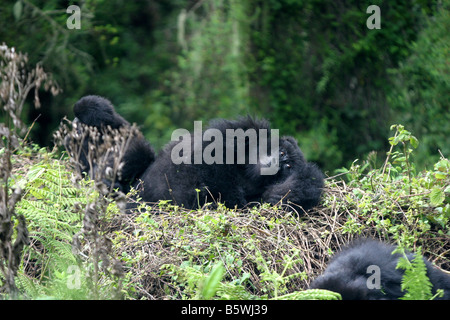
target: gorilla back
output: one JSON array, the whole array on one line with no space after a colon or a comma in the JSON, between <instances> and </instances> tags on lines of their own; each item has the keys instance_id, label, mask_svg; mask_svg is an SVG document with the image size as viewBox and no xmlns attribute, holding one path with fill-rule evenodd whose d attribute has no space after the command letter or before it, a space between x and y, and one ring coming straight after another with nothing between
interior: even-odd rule
<instances>
[{"instance_id":1,"label":"gorilla back","mask_svg":"<svg viewBox=\"0 0 450 320\"><path fill-rule=\"evenodd\" d=\"M293 137L283 137L277 140L279 147L273 148L271 141L270 128L268 121L254 119L250 117L244 117L236 120L228 120L220 119L212 121L208 129L202 132L201 137L215 133L215 139L220 138L222 144L211 152L218 161L211 163L203 162L195 164L195 132L182 138L188 140L189 148L178 155L178 145L180 141L172 141L161 152L155 161L147 170L141 178L143 182L140 189L140 194L144 200L153 202L163 199L172 200L175 204L182 205L188 208L195 208L204 204L220 202L231 208L242 208L253 202L267 202L273 205L278 204L295 204L301 206L306 210L318 204L323 186L323 174L316 166L307 162ZM200 142L201 152L211 151L212 139L205 139ZM236 138L231 145L224 142L229 138L228 134L236 134L237 129L242 133L242 139ZM266 168L276 162L279 166L273 174L262 174L262 169ZM251 153L255 150L259 156L263 143L268 153L252 161ZM174 152L181 158L186 160L181 163L175 164L173 160ZM256 146L252 141L257 141ZM239 162L239 158L244 161Z\"/></svg>"},{"instance_id":2,"label":"gorilla back","mask_svg":"<svg viewBox=\"0 0 450 320\"><path fill-rule=\"evenodd\" d=\"M391 300L401 298L406 293L401 290L401 282L404 271L397 268L398 259L402 256L398 253L392 254L395 248L394 246L374 240L362 239L353 243L336 255L331 261L325 272L311 283L310 288L325 289L340 293L344 300ZM427 271L427 275L433 287L431 292L435 294L437 289L442 289L444 292L444 296L438 299L450 300L450 275L446 274L432 265L430 262L424 259ZM380 277L378 285L368 285L370 281L369 277L375 275L372 270L374 266L379 270L378 274ZM411 261L414 256L412 253L407 253L407 258Z\"/></svg>"},{"instance_id":3,"label":"gorilla back","mask_svg":"<svg viewBox=\"0 0 450 320\"><path fill-rule=\"evenodd\" d=\"M175 204L189 208L194 208L210 203L222 202L228 207L232 208L236 207L241 208L252 202L267 202L271 204L296 204L307 210L319 203L324 181L323 174L318 167L306 161L296 141L291 137L283 137L273 136L278 145L274 147L267 141L272 141L270 126L266 120L260 120L249 117L244 117L236 120L215 119L205 131L200 131L201 143L196 145L194 134L187 133L182 139L190 139L188 150L178 151L180 141L172 141L155 157L153 150L141 135L133 138L124 155L122 177L119 183L122 190L127 191L130 184L138 190L138 196L145 202L156 202L160 200L171 200ZM130 126L128 122L115 112L111 103L106 99L96 96L88 96L81 99L74 105L74 111L78 121L88 126L99 128L107 126L116 129ZM230 132L240 131L244 136L241 140L237 137L231 146L223 140L219 148L211 148L212 143L221 135L225 137ZM194 163L197 151L210 153L212 157L223 161ZM263 146L267 153L251 162L251 151L261 152ZM276 162L278 166L272 174L266 175L260 173ZM173 154L178 152L179 157L189 160L181 163L173 161ZM212 132L217 135L213 139L202 139ZM81 157L83 168L88 167ZM133 200L128 207L133 207ZM264 141L262 133L266 134ZM234 162L228 163L231 158ZM237 160L244 158L243 162Z\"/></svg>"}]
</instances>

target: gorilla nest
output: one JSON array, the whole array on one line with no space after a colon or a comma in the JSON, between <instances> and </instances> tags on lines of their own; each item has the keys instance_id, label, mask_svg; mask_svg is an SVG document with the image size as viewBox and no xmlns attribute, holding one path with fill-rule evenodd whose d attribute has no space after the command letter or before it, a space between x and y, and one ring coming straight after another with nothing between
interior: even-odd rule
<instances>
[{"instance_id":1,"label":"gorilla nest","mask_svg":"<svg viewBox=\"0 0 450 320\"><path fill-rule=\"evenodd\" d=\"M242 283L250 293L257 296L267 296L268 283L263 281L261 274L266 270L280 274L285 270L286 257L291 257L296 254L299 261L287 269L284 275L289 279L285 284L285 294L307 289L311 281L324 271L331 256L355 238L366 237L380 239L390 243L396 242L391 233L381 228L367 216L361 215L351 202L355 197L355 188L350 187L341 181L329 180L325 191L323 204L301 215L267 206L261 206L239 210L232 210L222 207L213 211L206 209L190 211L181 208L164 205L156 205L142 215L118 215L109 224L117 256L127 257L124 270L129 276L129 282L136 290L131 299L180 299L184 292L169 272L162 272L164 264L180 266L187 263L192 266L202 267L213 259L222 260L226 268L226 274L223 281L230 281L242 278L243 274L248 274L248 281ZM415 240L414 246L421 246L424 256L444 270L450 270L450 239L436 230L429 230L427 236ZM410 228L416 227L399 211L398 223ZM349 230L349 225L363 225L361 232L353 233Z\"/></svg>"},{"instance_id":2,"label":"gorilla nest","mask_svg":"<svg viewBox=\"0 0 450 320\"><path fill-rule=\"evenodd\" d=\"M230 209L220 206L215 210L204 208L189 210L173 206L165 202L154 204L143 213L130 215L111 210L101 219L104 223L101 235L111 247L111 258L122 262L124 275L122 291L127 299L181 299L186 290L164 266L170 265L180 267L187 265L197 267L207 274L207 265L221 260L227 270L222 282L240 281L247 291L254 296L271 298L270 291L271 283L264 278L267 271L280 274L285 270L286 261L292 258L298 261L286 269L282 295L306 289L315 278L324 271L332 255L355 238L371 237L395 244L399 234L410 241L405 244L412 250L422 246L422 254L443 270L450 270L450 244L448 225L430 224L429 229L423 229L423 217L432 216L438 209L429 203L429 192L415 191L416 197L409 196L409 186L406 195L392 192L406 187L401 180L391 181L378 185L376 175L371 175L371 181L377 188L373 190L362 183L361 177L351 182L331 178L327 178L321 204L307 212L287 211L267 205L252 204L246 208L238 210ZM47 283L42 273L45 266L63 262L63 257L55 248L68 248L68 255L74 239L68 229L78 232L85 217L73 208L74 203L79 203L92 193L82 188L76 189L72 181L74 172L68 161L54 159L51 155L41 150L37 154L30 152L14 156L13 174L34 177L26 188L34 191L27 194L17 208L26 216L32 243L22 259L21 273L36 285ZM92 255L92 249L86 244L79 255L82 260ZM46 195L53 188L55 193L52 197ZM55 231L51 226L65 226ZM40 191L45 192L42 198L37 198ZM45 218L46 211L53 214Z\"/></svg>"}]
</instances>

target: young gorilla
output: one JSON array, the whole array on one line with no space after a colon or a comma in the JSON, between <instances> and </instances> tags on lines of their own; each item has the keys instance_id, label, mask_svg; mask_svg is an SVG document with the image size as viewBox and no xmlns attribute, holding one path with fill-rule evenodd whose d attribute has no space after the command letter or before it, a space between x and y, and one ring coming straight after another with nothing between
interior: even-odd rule
<instances>
[{"instance_id":1,"label":"young gorilla","mask_svg":"<svg viewBox=\"0 0 450 320\"><path fill-rule=\"evenodd\" d=\"M154 164L148 168L142 177L144 184L140 194L144 200L152 202L162 199L172 199L176 204L191 208L195 208L209 202L221 202L231 208L236 207L241 208L252 202L267 202L273 205L291 203L300 205L305 211L318 204L323 186L323 176L320 170L314 165L306 162L295 140L291 137L284 137L279 140L279 166L276 174L262 175L261 169L270 165L275 155L271 153L267 158L265 163L258 162L251 164L249 160L250 149L249 140L245 139L245 164L238 164L237 160L238 154L237 143L233 144L234 162L226 164L227 147L224 143L222 164L212 163L194 164L194 157L193 134L191 134L192 152L188 155L190 164L186 163L174 164L172 160L172 153L178 142L171 142L162 150ZM260 130L266 130L270 133L268 121L254 119L247 117L232 121L222 119L213 121L208 129L218 130L225 138L227 129L235 130L239 129L246 130L253 129L258 133L257 138L261 142ZM203 141L202 150L206 148L210 142Z\"/></svg>"},{"instance_id":2,"label":"young gorilla","mask_svg":"<svg viewBox=\"0 0 450 320\"><path fill-rule=\"evenodd\" d=\"M269 153L263 162L249 163L249 157L252 146L249 137L245 138L245 160L243 164L236 161L242 151L236 143L231 151L235 161L231 164L225 161L230 147L223 143L223 164L205 162L194 164L195 141L194 134L183 138L190 138L191 148L188 154L178 154L183 158L191 160L176 164L172 161L173 151L180 142L172 140L155 159L150 147L139 138L125 156L122 176L139 191L138 196L145 202L156 202L160 200L171 200L176 204L189 208L196 208L210 202L221 202L231 208L236 207L241 208L254 201L267 202L274 205L291 203L298 205L307 210L318 204L323 186L323 174L316 166L306 161L296 141L291 137L283 137L279 139L280 150L270 150L271 145L267 146ZM79 121L88 125L100 127L105 125L118 126L129 125L122 117L115 112L112 105L105 99L95 96L89 96L81 99L73 108ZM270 128L267 121L247 117L232 121L221 119L212 121L209 128L225 137L228 129L246 131L252 128L257 134L258 141L262 141L261 130L267 130L268 135L266 141L270 141ZM275 173L270 175L261 175L261 169L270 166L276 158L274 152L279 152L279 166ZM210 142L202 141L200 152L203 152ZM211 154L215 155L216 150ZM136 173L133 177L132 172Z\"/></svg>"},{"instance_id":3,"label":"young gorilla","mask_svg":"<svg viewBox=\"0 0 450 320\"><path fill-rule=\"evenodd\" d=\"M343 300L391 300L398 299L406 294L401 289L401 281L405 270L396 268L398 260L401 256L399 253L392 254L395 248L394 246L374 240L366 239L361 239L356 241L344 249L334 257L323 274L316 279L311 283L310 288L325 289L340 293ZM424 259L427 270L427 274L433 286L432 291L434 295L437 289L444 289L444 295L441 299L450 300L450 275L446 274L432 265L430 262ZM375 275L369 266L375 266L379 268L380 283L379 287L373 288L369 288L368 281L371 282L368 278ZM407 253L407 258L411 261L415 256L411 253Z\"/></svg>"},{"instance_id":4,"label":"young gorilla","mask_svg":"<svg viewBox=\"0 0 450 320\"><path fill-rule=\"evenodd\" d=\"M83 124L92 127L95 127L102 135L112 131L107 130L108 126L111 130L130 129L130 124L118 114L115 111L111 102L104 98L97 96L86 96L79 100L74 106L74 110L75 118L73 123L80 135L83 131L85 135L79 156L80 168L83 172L89 172L97 169L97 163L90 163L88 154L89 152L89 143L92 133L89 129L84 132ZM105 181L108 185L112 184L121 191L125 193L129 193L131 184L135 182L155 159L155 154L152 148L139 131L137 134L131 136L127 147L122 159L123 165L121 169L121 173L116 181ZM108 161L111 166L113 161L112 157L118 156L114 153L109 156ZM66 148L70 149L68 141L70 137L66 137ZM104 142L101 135L100 143ZM130 130L129 134L132 134Z\"/></svg>"}]
</instances>

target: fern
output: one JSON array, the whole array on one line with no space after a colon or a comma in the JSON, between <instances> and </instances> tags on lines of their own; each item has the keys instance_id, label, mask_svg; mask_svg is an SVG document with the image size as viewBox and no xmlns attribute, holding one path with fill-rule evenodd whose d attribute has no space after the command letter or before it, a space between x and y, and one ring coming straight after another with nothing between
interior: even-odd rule
<instances>
[{"instance_id":1,"label":"fern","mask_svg":"<svg viewBox=\"0 0 450 320\"><path fill-rule=\"evenodd\" d=\"M73 206L78 203L84 205L87 201L86 196L80 189L74 188L71 178L73 174L63 166L63 162L45 159L38 163L31 165L23 175L16 177L16 183L22 186L25 191L24 196L15 209L26 218L28 226L32 245L24 250L22 267L18 275L18 285L26 297L39 298L56 297L60 298L69 297L81 298L73 295L79 291L64 290L66 286L62 280L69 266L77 266L79 262L77 258L72 252L72 243L73 237L82 227L82 217L72 212ZM34 274L30 273L29 269L35 269Z\"/></svg>"},{"instance_id":2,"label":"fern","mask_svg":"<svg viewBox=\"0 0 450 320\"><path fill-rule=\"evenodd\" d=\"M420 252L420 248L416 254L415 254L413 259L409 260L404 250L400 248L393 252L399 252L404 256L399 258L396 268L405 269L401 284L401 289L406 292L404 296L399 299L404 300L430 300L433 298L432 289L432 285L427 275L427 268L424 260Z\"/></svg>"},{"instance_id":3,"label":"fern","mask_svg":"<svg viewBox=\"0 0 450 320\"><path fill-rule=\"evenodd\" d=\"M25 191L22 200L17 203L16 210L25 217L29 231L31 245L24 249L21 267L17 275L17 283L23 298L38 299L66 299L115 298L117 283L115 278L101 270L97 272L97 280L102 287L93 294L92 277L93 265L88 258L90 248L86 247L86 254L81 253L77 254L73 251L74 236L82 231L84 215L78 210L74 210L74 206L83 207L97 198L98 194L92 186L92 181L83 180L79 181L80 187L74 187L73 172L66 168L64 161L53 159L54 153L46 154L43 158L38 156L37 163L29 164L30 160L23 157L19 159L27 164L20 167L21 172L16 174L13 181Z\"/></svg>"},{"instance_id":4,"label":"fern","mask_svg":"<svg viewBox=\"0 0 450 320\"><path fill-rule=\"evenodd\" d=\"M22 200L18 205L17 210L25 216L34 235L44 235L51 244L55 240L59 241L63 240L70 241L75 233L81 228L81 217L73 213L72 209L75 204L83 204L87 202L86 197L80 191L80 189L74 188L71 179L71 172L65 169L61 163L55 161L51 163L40 163L31 167L26 177L27 182L25 186L26 193Z\"/></svg>"},{"instance_id":5,"label":"fern","mask_svg":"<svg viewBox=\"0 0 450 320\"><path fill-rule=\"evenodd\" d=\"M307 289L309 290L299 291L293 292L282 296L276 297L278 298L273 300L342 300L341 294L327 290L319 289Z\"/></svg>"}]
</instances>

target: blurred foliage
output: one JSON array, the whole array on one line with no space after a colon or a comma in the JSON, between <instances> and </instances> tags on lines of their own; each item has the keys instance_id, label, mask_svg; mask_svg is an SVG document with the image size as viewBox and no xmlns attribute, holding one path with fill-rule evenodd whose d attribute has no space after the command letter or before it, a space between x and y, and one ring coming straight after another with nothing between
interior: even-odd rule
<instances>
[{"instance_id":1,"label":"blurred foliage","mask_svg":"<svg viewBox=\"0 0 450 320\"><path fill-rule=\"evenodd\" d=\"M449 138L450 128L450 107L449 103L450 81L450 38L448 30L450 30L450 17L449 4L445 10L441 10L432 18L427 20L427 25L418 36L417 40L411 44L412 53L398 68L392 71L393 78L396 79L395 88L389 98L389 102L395 112L395 117L413 131L420 138L419 152L416 159L418 163L431 165L439 158L438 148L444 156L450 155L450 142Z\"/></svg>"},{"instance_id":2,"label":"blurred foliage","mask_svg":"<svg viewBox=\"0 0 450 320\"><path fill-rule=\"evenodd\" d=\"M42 109L28 111L28 124L38 118L31 134L34 141L42 145L51 143L50 136L64 115L71 117L71 106L84 94L98 94L108 97L126 118L141 125L146 136L157 149L169 141L173 129L181 127L191 129L195 120L207 120L217 117L231 118L246 113L268 118L281 133L296 136L307 157L329 171L348 165L356 158L362 158L373 150L383 150L387 147L385 138L392 123L404 123L421 141L417 155L417 164L424 166L432 164L440 157L438 149L448 158L450 128L448 99L449 85L448 59L449 53L449 10L445 1L418 0L364 1L355 2L323 0L260 0L248 1L226 0L140 0L127 2L116 0L57 1L29 0L2 0L0 12L0 41L29 54L30 64L41 62L46 70L52 72L63 91L58 97L51 97L42 92ZM81 29L68 30L65 23L69 16L65 9L72 3L81 7ZM367 29L366 22L370 15L365 11L369 5L378 5L381 10L381 29Z\"/></svg>"}]
</instances>

